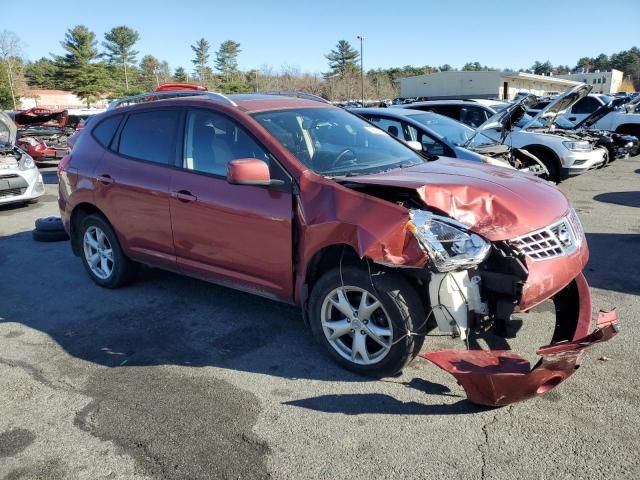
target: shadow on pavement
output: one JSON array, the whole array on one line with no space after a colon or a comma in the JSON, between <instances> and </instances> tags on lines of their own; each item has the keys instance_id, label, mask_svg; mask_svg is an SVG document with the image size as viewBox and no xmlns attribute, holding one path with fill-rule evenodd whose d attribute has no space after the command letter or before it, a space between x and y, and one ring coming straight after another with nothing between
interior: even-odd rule
<instances>
[{"instance_id":1,"label":"shadow on pavement","mask_svg":"<svg viewBox=\"0 0 640 480\"><path fill-rule=\"evenodd\" d=\"M489 408L472 404L464 399L453 404L430 404L414 402L403 402L385 394L369 393L367 394L350 394L326 395L310 398L285 402L286 405L294 406L326 413L341 413L347 415L374 414L419 415L435 415L470 414L477 413L489 410Z\"/></svg>"},{"instance_id":2,"label":"shadow on pavement","mask_svg":"<svg viewBox=\"0 0 640 480\"><path fill-rule=\"evenodd\" d=\"M590 254L590 258L585 273L590 286L601 289L636 295L640 295L640 256L636 254L640 249L640 234L619 234L597 233L586 233Z\"/></svg>"},{"instance_id":3,"label":"shadow on pavement","mask_svg":"<svg viewBox=\"0 0 640 480\"><path fill-rule=\"evenodd\" d=\"M143 268L136 282L128 287L115 290L104 289L94 285L87 276L79 259L72 255L68 242L44 243L33 242L28 232L0 238L0 272L19 272L3 290L3 301L0 310L0 322L17 322L47 334L73 357L107 367L138 367L164 365L203 367L211 366L292 379L308 379L325 381L362 382L369 379L348 372L335 365L313 338L309 328L304 324L298 308L213 284L155 269ZM415 378L404 385L432 395L452 396L446 386ZM378 408L389 408L388 413L404 413L406 407L387 399ZM48 292L31 304L25 303L29 291ZM451 413L461 412L463 407L456 407ZM26 256L31 258L27 265L23 260Z\"/></svg>"},{"instance_id":4,"label":"shadow on pavement","mask_svg":"<svg viewBox=\"0 0 640 480\"><path fill-rule=\"evenodd\" d=\"M604 203L608 203L625 206L640 208L640 191L631 191L629 192L610 192L597 195L593 197L595 201L596 200Z\"/></svg>"}]
</instances>

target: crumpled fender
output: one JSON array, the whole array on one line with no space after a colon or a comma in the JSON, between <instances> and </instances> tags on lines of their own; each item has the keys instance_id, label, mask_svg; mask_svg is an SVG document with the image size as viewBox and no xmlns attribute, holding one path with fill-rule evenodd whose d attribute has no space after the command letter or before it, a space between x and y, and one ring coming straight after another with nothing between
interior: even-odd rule
<instances>
[{"instance_id":1,"label":"crumpled fender","mask_svg":"<svg viewBox=\"0 0 640 480\"><path fill-rule=\"evenodd\" d=\"M573 289L581 297L578 308L566 313L562 318L557 318L554 336L555 343L538 348L537 353L541 357L539 362L531 369L529 362L518 354L507 350L448 350L424 353L420 355L454 376L465 391L467 397L471 402L488 406L502 406L532 398L546 393L572 375L580 366L582 354L594 344L607 341L618 333L618 319L615 311L599 313L595 330L588 334L591 323L591 303L587 283L582 273L575 280L577 288ZM574 325L571 340L562 339ZM563 308L556 306L557 316L568 304L563 298Z\"/></svg>"}]
</instances>

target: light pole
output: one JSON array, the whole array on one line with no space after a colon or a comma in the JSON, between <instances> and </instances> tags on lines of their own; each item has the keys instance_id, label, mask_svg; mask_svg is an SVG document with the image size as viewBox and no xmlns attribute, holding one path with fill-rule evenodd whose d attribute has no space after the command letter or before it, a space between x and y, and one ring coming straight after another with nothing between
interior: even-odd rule
<instances>
[{"instance_id":1,"label":"light pole","mask_svg":"<svg viewBox=\"0 0 640 480\"><path fill-rule=\"evenodd\" d=\"M361 73L361 91L362 107L365 107L364 96L364 80L363 59L363 42L366 38L362 35L358 35L357 37L360 41L360 57L361 69L360 67Z\"/></svg>"}]
</instances>

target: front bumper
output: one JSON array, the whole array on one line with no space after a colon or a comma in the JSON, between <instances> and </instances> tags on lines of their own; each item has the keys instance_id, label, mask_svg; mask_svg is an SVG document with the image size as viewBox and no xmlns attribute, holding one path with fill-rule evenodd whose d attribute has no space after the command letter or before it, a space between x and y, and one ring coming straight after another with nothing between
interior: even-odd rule
<instances>
[{"instance_id":1,"label":"front bumper","mask_svg":"<svg viewBox=\"0 0 640 480\"><path fill-rule=\"evenodd\" d=\"M0 170L0 205L22 202L28 202L42 196L45 192L44 184L42 176L37 168L28 170L17 173Z\"/></svg>"},{"instance_id":2,"label":"front bumper","mask_svg":"<svg viewBox=\"0 0 640 480\"><path fill-rule=\"evenodd\" d=\"M590 291L583 274L579 274L571 283L553 297L556 310L556 327L551 345L541 347L536 351L541 360L532 368L527 360L516 353L506 350L450 350L431 352L420 355L456 377L471 402L489 406L501 406L528 399L547 393L574 373L580 366L582 354L595 343L607 341L618 332L618 323L615 311L599 314L594 331L590 332L592 320Z\"/></svg>"},{"instance_id":3,"label":"front bumper","mask_svg":"<svg viewBox=\"0 0 640 480\"><path fill-rule=\"evenodd\" d=\"M562 170L565 177L569 177L579 175L587 171L598 167L606 162L608 153L604 148L596 148L589 152L575 152L569 151L561 158L562 166L563 166Z\"/></svg>"},{"instance_id":4,"label":"front bumper","mask_svg":"<svg viewBox=\"0 0 640 480\"><path fill-rule=\"evenodd\" d=\"M20 147L24 150L36 161L40 161L45 159L58 160L69 154L70 150L68 147L52 147L48 146L44 143L39 143L34 146L27 143L21 143Z\"/></svg>"}]
</instances>

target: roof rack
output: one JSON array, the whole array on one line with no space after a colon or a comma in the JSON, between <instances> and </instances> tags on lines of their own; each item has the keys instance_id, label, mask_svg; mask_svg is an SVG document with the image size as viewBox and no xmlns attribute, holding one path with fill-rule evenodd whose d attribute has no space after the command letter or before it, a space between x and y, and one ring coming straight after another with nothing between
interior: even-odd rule
<instances>
[{"instance_id":1,"label":"roof rack","mask_svg":"<svg viewBox=\"0 0 640 480\"><path fill-rule=\"evenodd\" d=\"M174 90L176 91L150 92L120 99L110 103L107 110L111 110L129 105L162 99L195 96L206 97L211 100L216 101L237 107L236 103L228 97L220 93L206 91L190 90Z\"/></svg>"},{"instance_id":2,"label":"roof rack","mask_svg":"<svg viewBox=\"0 0 640 480\"><path fill-rule=\"evenodd\" d=\"M266 95L275 95L299 98L314 101L316 101L329 104L329 101L317 95L312 94L304 92L296 91L292 91L279 90L275 91L260 92Z\"/></svg>"}]
</instances>

